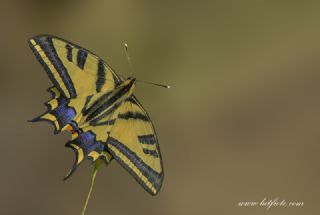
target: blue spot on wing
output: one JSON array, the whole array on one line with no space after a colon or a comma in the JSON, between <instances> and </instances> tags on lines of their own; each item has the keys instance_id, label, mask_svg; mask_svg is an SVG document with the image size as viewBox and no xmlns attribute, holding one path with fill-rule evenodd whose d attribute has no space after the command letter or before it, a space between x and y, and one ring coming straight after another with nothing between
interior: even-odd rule
<instances>
[{"instance_id":1,"label":"blue spot on wing","mask_svg":"<svg viewBox=\"0 0 320 215\"><path fill-rule=\"evenodd\" d=\"M62 97L58 99L58 107L51 111L51 115L52 114L56 117L60 127L61 128L70 123L76 115L76 111L73 108L69 107L68 106L68 100Z\"/></svg>"}]
</instances>

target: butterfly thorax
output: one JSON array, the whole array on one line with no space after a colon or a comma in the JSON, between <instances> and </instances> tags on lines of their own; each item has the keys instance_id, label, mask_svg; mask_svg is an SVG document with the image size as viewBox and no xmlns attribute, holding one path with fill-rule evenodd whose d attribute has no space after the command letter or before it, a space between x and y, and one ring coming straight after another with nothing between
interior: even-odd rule
<instances>
[{"instance_id":1,"label":"butterfly thorax","mask_svg":"<svg viewBox=\"0 0 320 215\"><path fill-rule=\"evenodd\" d=\"M83 121L89 122L95 120L96 122L99 121L99 117L101 118L105 118L109 115L110 115L120 106L122 102L131 97L134 91L135 87L135 78L128 78L127 80L123 81L124 82L113 90L105 93L104 93L91 104L83 111Z\"/></svg>"}]
</instances>

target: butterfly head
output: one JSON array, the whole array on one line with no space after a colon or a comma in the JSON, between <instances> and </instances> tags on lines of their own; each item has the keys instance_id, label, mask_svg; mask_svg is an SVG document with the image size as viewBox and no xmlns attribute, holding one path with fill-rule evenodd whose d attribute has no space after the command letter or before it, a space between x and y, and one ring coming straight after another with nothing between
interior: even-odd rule
<instances>
[{"instance_id":1,"label":"butterfly head","mask_svg":"<svg viewBox=\"0 0 320 215\"><path fill-rule=\"evenodd\" d=\"M135 77L131 76L130 75L127 79L127 80L135 82L134 81L137 79Z\"/></svg>"},{"instance_id":2,"label":"butterfly head","mask_svg":"<svg viewBox=\"0 0 320 215\"><path fill-rule=\"evenodd\" d=\"M132 94L135 88L136 82L136 78L134 77L129 77L123 82L123 86L126 86L124 87L129 88L130 94Z\"/></svg>"},{"instance_id":3,"label":"butterfly head","mask_svg":"<svg viewBox=\"0 0 320 215\"><path fill-rule=\"evenodd\" d=\"M136 79L135 77L128 77L126 81L125 79L125 83L130 86L133 85L135 85Z\"/></svg>"}]
</instances>

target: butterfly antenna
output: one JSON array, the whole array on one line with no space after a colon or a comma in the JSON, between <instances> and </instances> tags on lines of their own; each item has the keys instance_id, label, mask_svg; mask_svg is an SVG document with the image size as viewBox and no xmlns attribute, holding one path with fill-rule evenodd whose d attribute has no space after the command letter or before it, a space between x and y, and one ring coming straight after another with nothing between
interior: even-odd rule
<instances>
[{"instance_id":1,"label":"butterfly antenna","mask_svg":"<svg viewBox=\"0 0 320 215\"><path fill-rule=\"evenodd\" d=\"M124 46L126 55L130 69L131 77L133 76L133 70L134 72L133 66L131 60L130 54L128 48L128 44L126 43L124 43ZM158 86L169 89L170 88L172 88L168 85L165 85L151 82L139 80L135 80L138 82L145 83L145 84L149 84L153 85Z\"/></svg>"},{"instance_id":2,"label":"butterfly antenna","mask_svg":"<svg viewBox=\"0 0 320 215\"><path fill-rule=\"evenodd\" d=\"M133 70L134 72L133 66L131 60L130 54L128 48L128 44L126 43L124 43L125 52L128 62L130 69L130 76L133 76Z\"/></svg>"},{"instance_id":3,"label":"butterfly antenna","mask_svg":"<svg viewBox=\"0 0 320 215\"><path fill-rule=\"evenodd\" d=\"M172 87L170 85L166 85L157 83L149 82L148 81L136 80L137 82L146 83L144 84L149 84L161 87L169 89Z\"/></svg>"}]
</instances>

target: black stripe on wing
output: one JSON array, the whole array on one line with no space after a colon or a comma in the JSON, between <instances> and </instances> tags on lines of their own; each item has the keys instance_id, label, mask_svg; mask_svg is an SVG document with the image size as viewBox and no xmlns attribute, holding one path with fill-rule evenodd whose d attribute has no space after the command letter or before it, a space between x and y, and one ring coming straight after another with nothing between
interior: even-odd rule
<instances>
[{"instance_id":1,"label":"black stripe on wing","mask_svg":"<svg viewBox=\"0 0 320 215\"><path fill-rule=\"evenodd\" d=\"M133 112L129 111L129 112L119 114L118 117L119 118L127 120L132 119L137 119L145 121L150 121L150 119L145 115L138 112Z\"/></svg>"},{"instance_id":2,"label":"black stripe on wing","mask_svg":"<svg viewBox=\"0 0 320 215\"><path fill-rule=\"evenodd\" d=\"M117 103L114 105L102 114L94 119L90 121L90 125L99 125L102 123L100 122L104 120L102 119L108 118L113 112L114 114L114 110L115 112L121 104L122 103Z\"/></svg>"},{"instance_id":3,"label":"black stripe on wing","mask_svg":"<svg viewBox=\"0 0 320 215\"><path fill-rule=\"evenodd\" d=\"M98 67L97 76L96 87L96 91L99 92L100 92L102 88L105 83L105 81L106 73L104 64L102 60L99 60ZM115 77L114 80L117 80ZM117 82L116 85L118 85Z\"/></svg>"},{"instance_id":4,"label":"black stripe on wing","mask_svg":"<svg viewBox=\"0 0 320 215\"><path fill-rule=\"evenodd\" d=\"M28 43L32 51L36 57L37 59L43 67L45 70L49 78L57 89L64 95L65 95L61 87L58 82L54 77L50 69L38 52L34 46L30 41L29 39Z\"/></svg>"},{"instance_id":5,"label":"black stripe on wing","mask_svg":"<svg viewBox=\"0 0 320 215\"><path fill-rule=\"evenodd\" d=\"M52 64L59 74L70 95L70 98L74 98L77 96L75 88L66 68L61 61L56 51L52 41L52 37L48 36L39 36L32 38L41 48L44 52L46 56ZM52 71L47 67L49 66L44 66L46 70L49 70L49 77L58 88L61 89L59 85L52 74ZM36 55L41 64L46 64L40 55ZM34 47L29 40L29 44L33 52L37 52ZM62 89L61 92L63 93Z\"/></svg>"},{"instance_id":6,"label":"black stripe on wing","mask_svg":"<svg viewBox=\"0 0 320 215\"><path fill-rule=\"evenodd\" d=\"M90 122L90 125L96 126L107 125L114 125L114 124L116 120L117 119L113 119L109 120L100 122Z\"/></svg>"},{"instance_id":7,"label":"black stripe on wing","mask_svg":"<svg viewBox=\"0 0 320 215\"><path fill-rule=\"evenodd\" d=\"M152 134L148 134L150 135L142 135L138 136L138 138L139 142L143 144L152 145L156 144L156 139L154 135Z\"/></svg>"},{"instance_id":8,"label":"black stripe on wing","mask_svg":"<svg viewBox=\"0 0 320 215\"><path fill-rule=\"evenodd\" d=\"M84 115L88 114L88 116L85 121L89 121L96 117L104 111L108 109L113 107L119 99L129 92L130 88L130 86L126 86L124 87L123 87L116 92L115 93L111 92L107 93L100 98L96 101L92 105L85 113L84 111Z\"/></svg>"},{"instance_id":9,"label":"black stripe on wing","mask_svg":"<svg viewBox=\"0 0 320 215\"><path fill-rule=\"evenodd\" d=\"M150 155L154 157L159 157L159 155L157 151L155 150L145 149L144 147L143 151L144 153Z\"/></svg>"},{"instance_id":10,"label":"black stripe on wing","mask_svg":"<svg viewBox=\"0 0 320 215\"><path fill-rule=\"evenodd\" d=\"M72 62L72 50L73 48L68 44L66 44L67 54L67 58L69 62Z\"/></svg>"},{"instance_id":11,"label":"black stripe on wing","mask_svg":"<svg viewBox=\"0 0 320 215\"><path fill-rule=\"evenodd\" d=\"M83 70L84 68L84 67L88 54L85 50L81 49L79 49L77 55L77 64L79 68Z\"/></svg>"},{"instance_id":12,"label":"black stripe on wing","mask_svg":"<svg viewBox=\"0 0 320 215\"><path fill-rule=\"evenodd\" d=\"M159 173L158 173L151 168L144 162L132 151L126 146L115 138L109 137L108 140L108 144L109 144L115 147L133 163L139 170L148 180L153 186L156 190L158 192L160 189L162 184L163 178L163 172ZM118 158L117 154L110 150L110 152L113 156L121 165L124 168L129 172L142 187L151 194L154 195L158 193L154 193L146 186L146 185L138 175L119 157Z\"/></svg>"}]
</instances>

